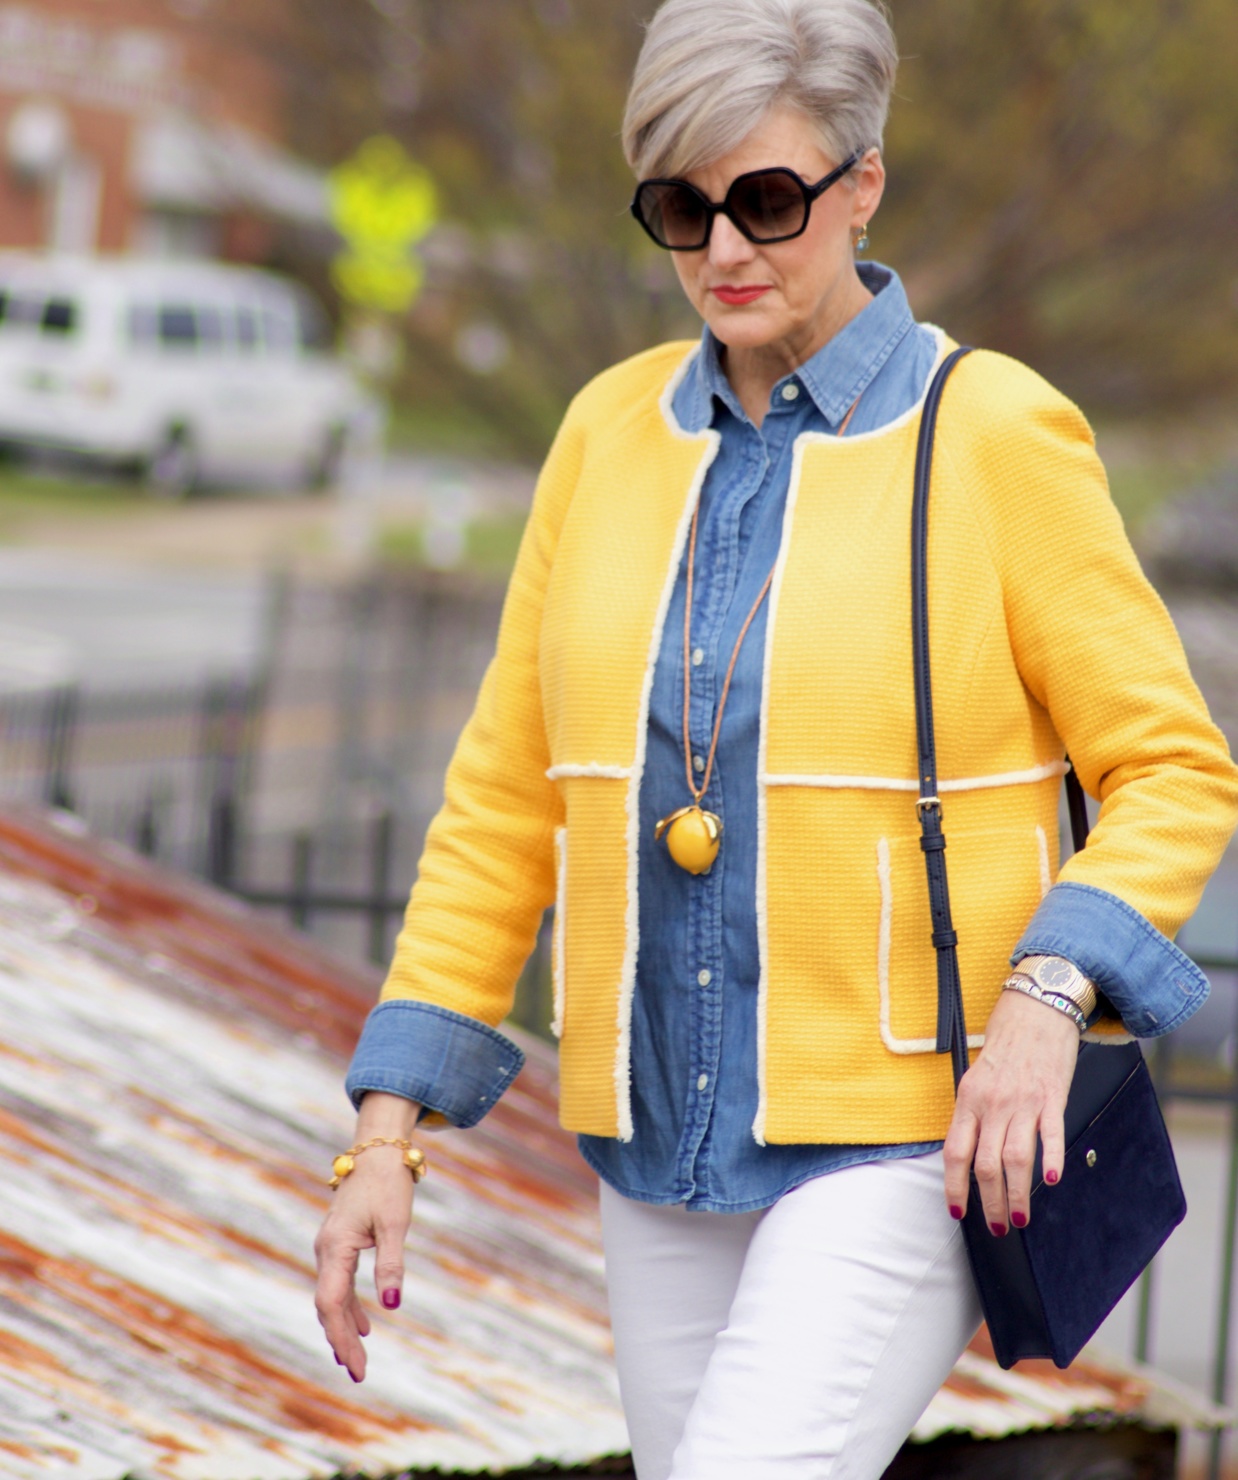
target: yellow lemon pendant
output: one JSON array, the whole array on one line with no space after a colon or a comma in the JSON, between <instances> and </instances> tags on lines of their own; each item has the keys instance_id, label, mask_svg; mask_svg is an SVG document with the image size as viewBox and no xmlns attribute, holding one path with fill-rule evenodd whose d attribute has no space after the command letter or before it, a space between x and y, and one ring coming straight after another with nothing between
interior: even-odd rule
<instances>
[{"instance_id":1,"label":"yellow lemon pendant","mask_svg":"<svg viewBox=\"0 0 1238 1480\"><path fill-rule=\"evenodd\" d=\"M693 804L678 810L660 821L655 828L655 839L660 840L665 833L668 849L672 858L680 867L695 875L706 872L713 864L718 854L722 830L721 818Z\"/></svg>"}]
</instances>

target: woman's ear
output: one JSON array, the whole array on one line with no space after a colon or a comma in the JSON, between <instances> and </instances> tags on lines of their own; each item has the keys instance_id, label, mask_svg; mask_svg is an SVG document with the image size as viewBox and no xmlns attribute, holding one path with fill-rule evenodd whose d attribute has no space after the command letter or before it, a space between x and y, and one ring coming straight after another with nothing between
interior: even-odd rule
<instances>
[{"instance_id":1,"label":"woman's ear","mask_svg":"<svg viewBox=\"0 0 1238 1480\"><path fill-rule=\"evenodd\" d=\"M874 147L868 150L849 174L853 184L852 197L852 228L857 231L869 223L879 207L883 195L886 175L880 151Z\"/></svg>"}]
</instances>

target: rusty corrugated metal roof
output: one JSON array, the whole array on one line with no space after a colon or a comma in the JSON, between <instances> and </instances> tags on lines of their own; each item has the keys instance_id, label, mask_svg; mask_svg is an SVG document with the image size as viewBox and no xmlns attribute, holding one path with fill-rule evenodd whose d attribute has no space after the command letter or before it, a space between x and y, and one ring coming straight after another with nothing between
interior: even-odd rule
<instances>
[{"instance_id":1,"label":"rusty corrugated metal roof","mask_svg":"<svg viewBox=\"0 0 1238 1480\"><path fill-rule=\"evenodd\" d=\"M329 1197L323 1180L332 1154L349 1141L353 1118L341 1089L342 1068L378 981L213 892L31 815L0 819L0 1148L7 1171L0 1203L0 1472L17 1480L117 1480L124 1475L182 1480L298 1480L358 1469L374 1474L412 1468L484 1471L526 1466L538 1457L577 1464L627 1447L610 1359L592 1176L554 1119L554 1056L535 1043L521 1078L480 1128L436 1137L411 1241L404 1310L394 1317L373 1308L369 1379L357 1389L329 1357L312 1309L312 1239ZM1067 1423L1087 1414L1118 1420L1143 1411L1151 1383L1093 1362L1063 1374L1039 1362L1001 1374L981 1335L916 1427L922 1440L952 1429L988 1436Z\"/></svg>"},{"instance_id":2,"label":"rusty corrugated metal roof","mask_svg":"<svg viewBox=\"0 0 1238 1480\"><path fill-rule=\"evenodd\" d=\"M536 1455L578 1461L627 1446L610 1363L591 1177L552 1120L553 1071L543 1052L478 1133L440 1135L418 1201L418 1230L411 1243L405 1313L376 1315L369 1380L357 1389L330 1359L311 1305L312 1238L330 1196L322 1180L332 1154L350 1140L352 1116L341 1088L341 1067L376 983L209 892L27 819L0 828L0 1149L7 1171L0 1203L0 1474L108 1480L127 1474L217 1480L320 1476L354 1466L378 1473L412 1466L475 1470L526 1464Z\"/></svg>"}]
</instances>

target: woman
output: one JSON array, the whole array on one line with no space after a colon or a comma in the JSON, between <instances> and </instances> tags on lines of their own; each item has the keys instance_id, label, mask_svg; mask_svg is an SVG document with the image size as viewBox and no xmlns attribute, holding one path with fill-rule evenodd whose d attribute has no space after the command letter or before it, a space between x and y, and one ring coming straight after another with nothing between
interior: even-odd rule
<instances>
[{"instance_id":1,"label":"woman","mask_svg":"<svg viewBox=\"0 0 1238 1480\"><path fill-rule=\"evenodd\" d=\"M1080 1036L1102 1009L1143 1037L1166 1031L1199 1006L1207 983L1168 938L1192 911L1236 821L1238 776L1186 668L1172 625L1131 555L1081 414L1030 371L993 353L972 353L952 375L939 420L930 559L935 707L968 1021L988 1024L955 1106L949 1060L935 1053L936 982L918 828L909 603L909 511L919 402L950 341L913 319L895 273L854 259L883 195L881 136L897 58L885 15L868 0L667 0L650 25L629 98L624 144L639 181L633 213L672 259L705 328L699 345L667 344L607 371L576 397L546 462L511 586L495 658L451 767L382 1000L368 1021L349 1076L360 1142L385 1137L345 1171L320 1239L320 1315L338 1359L360 1381L367 1320L352 1288L358 1250L373 1245L382 1304L397 1306L411 1180L400 1159L421 1114L473 1125L517 1073L521 1055L498 1031L545 905L555 899L555 1029L561 1036L562 1117L598 1174L617 1366L640 1480L880 1475L980 1320L958 1228L973 1163L994 1237L1028 1221L1031 1162L1039 1133L1050 1183L1063 1166L1062 1115ZM1058 794L1066 747L1102 812L1088 847L1055 877ZM1027 992L1037 970L1061 986L1055 1005Z\"/></svg>"}]
</instances>

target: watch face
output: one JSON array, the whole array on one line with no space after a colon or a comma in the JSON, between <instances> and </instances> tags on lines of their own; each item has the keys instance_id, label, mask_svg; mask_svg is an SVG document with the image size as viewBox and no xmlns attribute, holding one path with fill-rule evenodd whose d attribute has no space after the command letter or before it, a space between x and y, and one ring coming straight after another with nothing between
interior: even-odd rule
<instances>
[{"instance_id":1,"label":"watch face","mask_svg":"<svg viewBox=\"0 0 1238 1480\"><path fill-rule=\"evenodd\" d=\"M1068 962L1061 959L1045 961L1039 964L1035 972L1035 977L1044 987L1059 988L1069 985L1075 974L1075 968Z\"/></svg>"}]
</instances>

